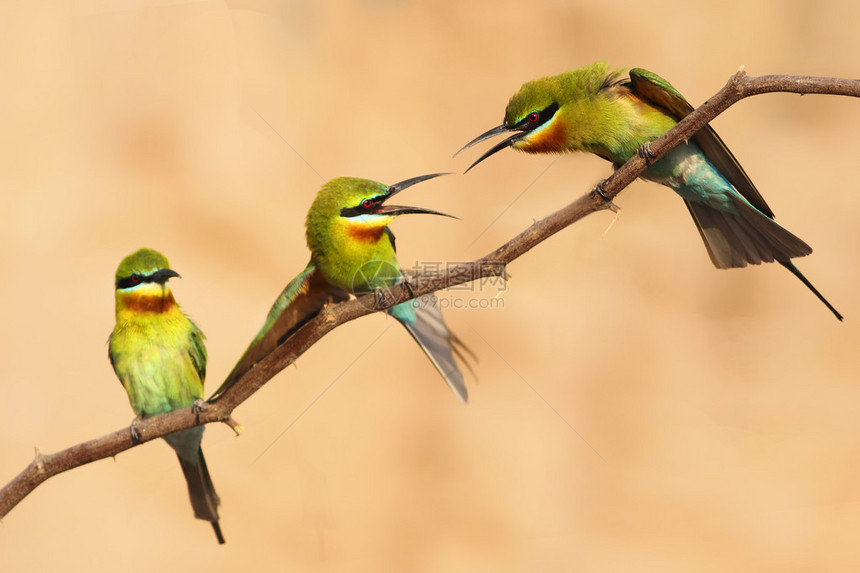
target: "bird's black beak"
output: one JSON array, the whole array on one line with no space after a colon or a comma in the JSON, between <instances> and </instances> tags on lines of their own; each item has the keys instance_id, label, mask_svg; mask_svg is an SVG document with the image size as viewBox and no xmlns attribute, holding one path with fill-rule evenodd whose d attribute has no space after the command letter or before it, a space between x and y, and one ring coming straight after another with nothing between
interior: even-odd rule
<instances>
[{"instance_id":1,"label":"bird's black beak","mask_svg":"<svg viewBox=\"0 0 860 573\"><path fill-rule=\"evenodd\" d=\"M456 218L457 217L433 210L418 207L381 205L373 214L401 215L404 214L430 214ZM451 173L435 173L411 178L388 186L389 194L386 196L386 200L405 189L423 181L445 175L449 175Z\"/></svg>"},{"instance_id":2,"label":"bird's black beak","mask_svg":"<svg viewBox=\"0 0 860 573\"><path fill-rule=\"evenodd\" d=\"M480 135L467 144L454 154L454 158L463 151L485 140L500 134L507 133L513 131L519 132L497 144L486 152L468 167L464 173L466 173L479 163L490 156L512 145L522 135L517 128L502 124Z\"/></svg>"},{"instance_id":3,"label":"bird's black beak","mask_svg":"<svg viewBox=\"0 0 860 573\"><path fill-rule=\"evenodd\" d=\"M161 269L151 274L148 278L149 282L153 282L164 285L169 279L174 277L181 278L179 274L175 271L170 269Z\"/></svg>"},{"instance_id":4,"label":"bird's black beak","mask_svg":"<svg viewBox=\"0 0 860 573\"><path fill-rule=\"evenodd\" d=\"M433 210L418 207L402 206L394 206L382 205L373 213L376 214L398 215L407 214L429 214L449 217L457 219L458 217Z\"/></svg>"},{"instance_id":5,"label":"bird's black beak","mask_svg":"<svg viewBox=\"0 0 860 573\"><path fill-rule=\"evenodd\" d=\"M441 176L452 174L450 173L437 173L433 174L424 175L408 179L388 186L388 194L386 198L387 199L404 190L409 187L421 182L427 180Z\"/></svg>"}]
</instances>

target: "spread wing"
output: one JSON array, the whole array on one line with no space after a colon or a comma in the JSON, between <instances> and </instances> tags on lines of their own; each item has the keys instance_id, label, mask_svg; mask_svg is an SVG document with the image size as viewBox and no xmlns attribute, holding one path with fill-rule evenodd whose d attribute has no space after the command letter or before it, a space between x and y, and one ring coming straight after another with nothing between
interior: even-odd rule
<instances>
[{"instance_id":1,"label":"spread wing","mask_svg":"<svg viewBox=\"0 0 860 573\"><path fill-rule=\"evenodd\" d=\"M694 134L693 139L702 150L708 160L735 188L744 198L758 210L772 219L773 213L750 179L731 152L709 124ZM694 109L676 89L664 79L653 73L640 68L630 70L630 88L636 95L665 110L672 116L680 120L690 114Z\"/></svg>"},{"instance_id":2,"label":"spread wing","mask_svg":"<svg viewBox=\"0 0 860 573\"><path fill-rule=\"evenodd\" d=\"M236 365L210 400L214 400L221 395L257 363L268 355L294 332L304 324L318 314L325 304L348 300L349 294L344 290L325 281L317 271L313 262L310 262L304 271L295 278L287 285L270 310L264 325Z\"/></svg>"}]
</instances>

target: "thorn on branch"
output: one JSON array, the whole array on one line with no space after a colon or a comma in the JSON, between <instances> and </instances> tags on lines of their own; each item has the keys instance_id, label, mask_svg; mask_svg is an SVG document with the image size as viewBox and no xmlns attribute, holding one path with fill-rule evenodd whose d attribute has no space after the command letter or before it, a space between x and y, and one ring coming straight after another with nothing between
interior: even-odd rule
<instances>
[{"instance_id":1,"label":"thorn on branch","mask_svg":"<svg viewBox=\"0 0 860 573\"><path fill-rule=\"evenodd\" d=\"M245 431L245 427L231 416L222 422L229 427L234 431L236 438L240 435Z\"/></svg>"},{"instance_id":2,"label":"thorn on branch","mask_svg":"<svg viewBox=\"0 0 860 573\"><path fill-rule=\"evenodd\" d=\"M45 472L44 463L44 455L40 450L39 446L34 446L35 453L33 463L33 465L37 473L41 474Z\"/></svg>"},{"instance_id":3,"label":"thorn on branch","mask_svg":"<svg viewBox=\"0 0 860 573\"><path fill-rule=\"evenodd\" d=\"M745 69L745 66L741 65L735 75L731 77L730 83L738 96L742 95L744 91L744 87L743 84L747 76Z\"/></svg>"},{"instance_id":4,"label":"thorn on branch","mask_svg":"<svg viewBox=\"0 0 860 573\"><path fill-rule=\"evenodd\" d=\"M615 205L614 203L610 203L608 208L615 214L611 221L603 233L602 232L601 238L605 238L608 234L614 227L619 218L620 214L620 208Z\"/></svg>"}]
</instances>

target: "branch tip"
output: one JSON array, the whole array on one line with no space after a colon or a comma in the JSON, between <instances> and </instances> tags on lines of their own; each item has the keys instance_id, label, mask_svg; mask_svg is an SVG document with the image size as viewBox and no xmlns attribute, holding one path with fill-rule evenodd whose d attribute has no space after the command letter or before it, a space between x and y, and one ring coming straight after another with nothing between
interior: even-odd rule
<instances>
[{"instance_id":1,"label":"branch tip","mask_svg":"<svg viewBox=\"0 0 860 573\"><path fill-rule=\"evenodd\" d=\"M240 436L245 430L245 427L231 416L222 422L229 427L234 431L236 437Z\"/></svg>"},{"instance_id":2,"label":"branch tip","mask_svg":"<svg viewBox=\"0 0 860 573\"><path fill-rule=\"evenodd\" d=\"M729 83L732 87L738 98L742 97L744 90L744 83L747 77L745 66L742 65L738 70L732 77Z\"/></svg>"}]
</instances>

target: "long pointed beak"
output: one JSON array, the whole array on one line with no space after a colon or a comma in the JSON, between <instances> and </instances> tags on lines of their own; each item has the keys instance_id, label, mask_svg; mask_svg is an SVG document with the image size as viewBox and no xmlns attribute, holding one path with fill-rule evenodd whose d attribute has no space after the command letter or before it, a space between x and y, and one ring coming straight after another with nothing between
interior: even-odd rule
<instances>
[{"instance_id":1,"label":"long pointed beak","mask_svg":"<svg viewBox=\"0 0 860 573\"><path fill-rule=\"evenodd\" d=\"M497 144L486 152L469 166L464 172L464 174L466 173L479 163L494 154L510 146L524 135L522 133L515 133L515 134Z\"/></svg>"},{"instance_id":2,"label":"long pointed beak","mask_svg":"<svg viewBox=\"0 0 860 573\"><path fill-rule=\"evenodd\" d=\"M420 207L400 206L396 206L382 205L374 214L392 215L393 216L407 214L429 214L443 216L458 219L458 217L437 211Z\"/></svg>"},{"instance_id":3,"label":"long pointed beak","mask_svg":"<svg viewBox=\"0 0 860 573\"><path fill-rule=\"evenodd\" d=\"M455 218L457 217L433 210L418 207L387 205L382 205L373 213L393 216L405 214L429 214ZM452 173L435 173L411 178L388 186L388 194L385 199L386 201L396 194L407 188L423 181L445 175L449 175Z\"/></svg>"},{"instance_id":4,"label":"long pointed beak","mask_svg":"<svg viewBox=\"0 0 860 573\"><path fill-rule=\"evenodd\" d=\"M151 275L150 280L151 282L155 282L159 284L164 284L171 278L177 277L181 278L179 274L175 271L171 269L160 269Z\"/></svg>"},{"instance_id":5,"label":"long pointed beak","mask_svg":"<svg viewBox=\"0 0 860 573\"><path fill-rule=\"evenodd\" d=\"M524 135L514 128L504 124L502 124L480 135L455 153L454 157L466 149L470 148L474 145L497 135L514 131L518 132L497 144L472 163L463 173L466 173L479 163L485 159L501 150L511 146L519 138Z\"/></svg>"},{"instance_id":6,"label":"long pointed beak","mask_svg":"<svg viewBox=\"0 0 860 573\"><path fill-rule=\"evenodd\" d=\"M426 180L449 174L452 173L436 173L432 174L424 175L408 179L388 186L388 194L386 198L387 199L409 187Z\"/></svg>"},{"instance_id":7,"label":"long pointed beak","mask_svg":"<svg viewBox=\"0 0 860 573\"><path fill-rule=\"evenodd\" d=\"M500 134L505 133L512 130L506 124L502 124L480 135L468 143L455 153L452 157L456 158L461 152L485 140Z\"/></svg>"}]
</instances>

